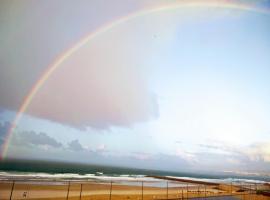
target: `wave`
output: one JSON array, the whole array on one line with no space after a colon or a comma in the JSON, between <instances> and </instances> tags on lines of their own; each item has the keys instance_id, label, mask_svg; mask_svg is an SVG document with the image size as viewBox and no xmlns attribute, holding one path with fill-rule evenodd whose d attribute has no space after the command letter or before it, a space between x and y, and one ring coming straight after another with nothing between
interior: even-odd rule
<instances>
[{"instance_id":1,"label":"wave","mask_svg":"<svg viewBox=\"0 0 270 200\"><path fill-rule=\"evenodd\" d=\"M139 185L143 182L146 184L153 186L157 185L160 186L165 187L167 182L169 182L171 186L175 185L179 186L185 184L180 182L162 180L157 178L152 177L148 177L144 175L124 174L120 174L107 175L102 172L97 173L93 174L88 174L66 173L44 173L22 172L18 172L14 171L12 172L0 171L0 180L19 180L23 181L27 180L29 181L33 180L58 181L77 181L75 180L83 181L87 181L91 180L99 182L114 182L112 183ZM221 179L213 178L198 178L178 176L167 176L165 177L184 179L188 180L201 181L213 183L242 184L246 183L263 184L269 182L263 181L250 179L238 178L219 178Z\"/></svg>"},{"instance_id":2,"label":"wave","mask_svg":"<svg viewBox=\"0 0 270 200\"><path fill-rule=\"evenodd\" d=\"M0 180L22 179L61 179L65 180L72 179L83 179L88 180L90 179L104 181L136 181L134 182L143 181L156 181L158 180L150 177L146 177L145 175L116 175L104 175L104 174L100 172L95 174L87 174L67 173L53 173L55 174L49 173L42 173L22 172L10 172L0 171Z\"/></svg>"}]
</instances>

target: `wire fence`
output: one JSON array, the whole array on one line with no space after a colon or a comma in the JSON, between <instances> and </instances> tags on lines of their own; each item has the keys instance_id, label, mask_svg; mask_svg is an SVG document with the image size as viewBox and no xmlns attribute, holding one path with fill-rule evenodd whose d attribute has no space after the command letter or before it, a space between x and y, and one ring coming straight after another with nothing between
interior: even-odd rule
<instances>
[{"instance_id":1,"label":"wire fence","mask_svg":"<svg viewBox=\"0 0 270 200\"><path fill-rule=\"evenodd\" d=\"M269 185L261 184L232 183L230 184L202 184L168 181L132 181L128 182L106 181L78 181L73 180L65 181L50 181L46 180L41 181L33 180L18 180L14 181L0 181L0 200L11 200L28 199L35 200L39 199L50 200L54 199L57 200L124 200L156 200L175 199L182 200L187 199L200 200L204 199L215 200L228 200L232 199L253 200L270 200L269 196L258 195L258 191L270 190Z\"/></svg>"}]
</instances>

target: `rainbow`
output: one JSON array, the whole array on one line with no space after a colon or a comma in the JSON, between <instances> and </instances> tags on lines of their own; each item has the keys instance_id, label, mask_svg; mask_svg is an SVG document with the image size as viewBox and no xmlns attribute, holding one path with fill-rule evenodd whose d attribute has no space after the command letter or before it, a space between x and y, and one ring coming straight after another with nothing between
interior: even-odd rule
<instances>
[{"instance_id":1,"label":"rainbow","mask_svg":"<svg viewBox=\"0 0 270 200\"><path fill-rule=\"evenodd\" d=\"M251 5L235 2L222 0L218 0L196 1L189 0L175 3L171 3L167 5L162 5L157 7L145 9L140 10L119 18L115 20L100 27L86 36L79 40L75 45L68 49L57 57L51 65L49 65L40 78L33 86L23 101L5 137L5 141L2 147L0 154L0 158L3 159L6 157L9 145L14 131L18 123L27 109L33 99L39 90L45 83L48 78L58 69L61 64L75 52L88 42L92 40L99 35L106 32L111 29L123 23L138 17L140 17L154 13L165 11L173 10L183 8L195 7L214 8L221 8L241 10L250 12L254 12L264 14L270 14L270 10L256 7Z\"/></svg>"}]
</instances>

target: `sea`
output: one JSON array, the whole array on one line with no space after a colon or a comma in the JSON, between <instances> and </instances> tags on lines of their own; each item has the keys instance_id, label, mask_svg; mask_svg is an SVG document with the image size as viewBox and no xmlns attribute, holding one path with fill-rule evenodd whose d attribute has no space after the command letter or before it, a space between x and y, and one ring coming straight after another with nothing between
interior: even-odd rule
<instances>
[{"instance_id":1,"label":"sea","mask_svg":"<svg viewBox=\"0 0 270 200\"><path fill-rule=\"evenodd\" d=\"M84 164L62 162L48 161L17 160L2 160L0 163L0 180L32 180L59 181L57 182L66 181L86 181L109 182L116 182L120 184L134 185L138 185L142 182L152 186L166 187L168 181L155 178L152 176L163 176L186 179L217 183L270 183L270 175L242 175L230 173L217 173L195 172L179 172L156 170L129 168L113 166L108 166ZM170 186L173 187L180 184L170 180Z\"/></svg>"}]
</instances>

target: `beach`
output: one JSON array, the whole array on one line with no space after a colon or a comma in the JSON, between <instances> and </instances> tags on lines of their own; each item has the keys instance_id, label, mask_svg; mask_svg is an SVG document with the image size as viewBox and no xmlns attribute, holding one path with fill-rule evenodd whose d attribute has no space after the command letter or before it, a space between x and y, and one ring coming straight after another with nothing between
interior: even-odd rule
<instances>
[{"instance_id":1,"label":"beach","mask_svg":"<svg viewBox=\"0 0 270 200\"><path fill-rule=\"evenodd\" d=\"M199 181L200 182L181 178L181 181L169 180L172 178L160 177L155 182L151 181L130 181L130 185L128 182L115 181L85 180L38 180L25 180L19 179L13 181L3 180L0 183L0 200L13 199L30 199L35 200L39 199L50 200L62 200L67 199L71 200L80 199L84 200L88 199L95 200L115 200L117 199L122 200L126 199L135 200L144 199L148 200L153 199L183 199L192 198L223 197L226 199L229 197L241 199L248 199L265 200L270 199L270 197L255 194L255 190L254 185L245 185L245 186L215 183ZM267 186L261 185L255 185L258 187Z\"/></svg>"}]
</instances>

